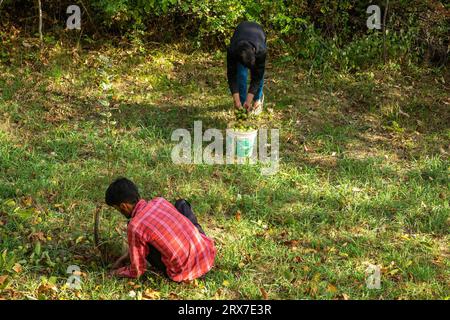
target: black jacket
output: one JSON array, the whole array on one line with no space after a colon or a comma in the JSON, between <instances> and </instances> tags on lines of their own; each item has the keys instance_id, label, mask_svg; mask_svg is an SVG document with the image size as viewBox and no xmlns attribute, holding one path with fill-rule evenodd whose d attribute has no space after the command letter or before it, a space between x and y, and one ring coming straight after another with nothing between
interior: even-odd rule
<instances>
[{"instance_id":1,"label":"black jacket","mask_svg":"<svg viewBox=\"0 0 450 320\"><path fill-rule=\"evenodd\" d=\"M262 28L259 24L252 22L242 22L237 27L233 35L229 46L227 50L227 72L228 82L230 89L233 94L239 92L237 81L237 69L238 57L237 47L240 41L244 40L250 42L255 48L255 56L256 54L255 67L250 69L251 77L249 92L256 95L260 82L264 75L267 50L266 41L266 36Z\"/></svg>"}]
</instances>

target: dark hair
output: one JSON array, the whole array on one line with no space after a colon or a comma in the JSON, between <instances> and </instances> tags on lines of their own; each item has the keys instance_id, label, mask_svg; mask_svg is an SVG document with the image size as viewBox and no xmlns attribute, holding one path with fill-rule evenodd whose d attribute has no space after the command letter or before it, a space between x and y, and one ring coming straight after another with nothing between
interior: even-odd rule
<instances>
[{"instance_id":1,"label":"dark hair","mask_svg":"<svg viewBox=\"0 0 450 320\"><path fill-rule=\"evenodd\" d=\"M250 69L254 67L256 58L255 55L255 49L253 45L250 42L246 41L241 41L238 45L237 47L238 57L239 62L245 66Z\"/></svg>"},{"instance_id":2,"label":"dark hair","mask_svg":"<svg viewBox=\"0 0 450 320\"><path fill-rule=\"evenodd\" d=\"M122 203L126 203L135 204L139 201L140 197L137 186L130 180L126 178L122 177L112 182L109 186L105 193L105 200L106 204L110 206L119 205Z\"/></svg>"}]
</instances>

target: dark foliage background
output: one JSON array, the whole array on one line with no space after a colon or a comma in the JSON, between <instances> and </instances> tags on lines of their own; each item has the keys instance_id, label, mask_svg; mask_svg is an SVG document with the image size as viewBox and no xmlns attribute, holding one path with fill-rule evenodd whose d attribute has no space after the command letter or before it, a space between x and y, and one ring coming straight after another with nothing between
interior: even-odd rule
<instances>
[{"instance_id":1,"label":"dark foliage background","mask_svg":"<svg viewBox=\"0 0 450 320\"><path fill-rule=\"evenodd\" d=\"M384 13L386 1L320 0L316 1L300 0L183 0L105 0L81 1L71 0L47 1L43 0L44 32L48 35L56 35L63 32L67 15L65 11L68 5L77 4L82 8L82 19L83 35L91 37L114 37L167 42L189 40L193 47L208 49L222 48L226 45L235 25L242 20L252 20L263 24L269 35L273 52L289 53L289 59L301 58L309 59L322 68L356 69L363 68L368 64L379 63L383 58L383 35L381 31L369 30L366 26L367 15L366 10L370 4L378 4ZM388 8L386 45L389 57L403 63L430 63L436 66L444 65L448 62L449 44L448 31L450 27L449 1L423 0L390 0ZM0 9L2 28L12 25L24 32L37 33L37 0L4 0Z\"/></svg>"}]
</instances>

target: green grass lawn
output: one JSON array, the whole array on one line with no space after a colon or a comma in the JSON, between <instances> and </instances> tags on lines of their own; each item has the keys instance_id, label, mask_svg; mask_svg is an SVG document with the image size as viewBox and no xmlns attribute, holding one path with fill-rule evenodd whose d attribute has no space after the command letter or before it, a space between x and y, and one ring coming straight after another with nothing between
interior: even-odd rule
<instances>
[{"instance_id":1,"label":"green grass lawn","mask_svg":"<svg viewBox=\"0 0 450 320\"><path fill-rule=\"evenodd\" d=\"M275 176L263 176L258 165L174 165L171 160L171 132L178 128L192 129L195 120L203 120L203 128L224 128L233 119L232 102L227 89L224 53L188 52L180 46L155 45L139 50L129 46L114 48L110 46L88 50L75 50L54 44L40 52L34 48L24 47L17 39L0 65L0 297L6 299L137 299L144 297L170 299L445 299L450 297L449 227L450 119L449 80L431 70L404 69L392 64L365 72L316 77L305 62L288 63L273 56L268 66L265 94L268 111L262 116L272 128L280 128L280 169ZM96 206L102 203L107 186L116 176L125 176L135 181L146 198L162 196L173 202L177 198L189 199L206 233L214 238L218 251L215 267L204 280L186 284L174 283L151 271L137 281L108 277L108 262L101 259L93 244L93 216ZM126 221L110 208L103 208L101 235L115 253L120 251ZM365 271L369 263L381 266L381 289L367 289ZM82 290L72 290L65 285L68 265L78 265L82 272ZM100 67L111 77L112 93L109 106L102 105ZM108 57L112 63L107 66L100 56Z\"/></svg>"}]
</instances>

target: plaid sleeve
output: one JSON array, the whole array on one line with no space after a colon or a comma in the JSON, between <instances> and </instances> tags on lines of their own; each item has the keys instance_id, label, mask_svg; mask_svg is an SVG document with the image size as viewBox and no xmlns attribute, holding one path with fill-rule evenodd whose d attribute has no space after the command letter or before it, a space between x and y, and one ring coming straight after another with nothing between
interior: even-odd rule
<instances>
[{"instance_id":1,"label":"plaid sleeve","mask_svg":"<svg viewBox=\"0 0 450 320\"><path fill-rule=\"evenodd\" d=\"M146 243L139 234L138 230L130 225L128 229L128 233L129 253L131 262L130 266L124 267L117 270L117 275L122 277L133 278L137 278L143 274L146 270L146 257L149 253L149 249Z\"/></svg>"}]
</instances>

